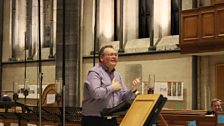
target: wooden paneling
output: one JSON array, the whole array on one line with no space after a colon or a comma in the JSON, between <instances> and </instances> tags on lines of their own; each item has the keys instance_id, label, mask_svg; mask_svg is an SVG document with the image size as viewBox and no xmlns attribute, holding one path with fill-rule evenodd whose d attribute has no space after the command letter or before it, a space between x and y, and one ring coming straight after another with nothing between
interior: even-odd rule
<instances>
[{"instance_id":1,"label":"wooden paneling","mask_svg":"<svg viewBox=\"0 0 224 126\"><path fill-rule=\"evenodd\" d=\"M183 27L184 37L183 35L184 41L188 42L187 41L195 40L199 39L199 26L198 17L199 19L198 15L192 15L190 16L185 19L184 20ZM188 26L193 27L189 29L188 27L190 27Z\"/></svg>"},{"instance_id":2,"label":"wooden paneling","mask_svg":"<svg viewBox=\"0 0 224 126\"><path fill-rule=\"evenodd\" d=\"M201 15L201 39L204 39L201 41L206 41L208 40L215 39L215 12L214 10L210 10L204 9L206 10L202 10Z\"/></svg>"},{"instance_id":3,"label":"wooden paneling","mask_svg":"<svg viewBox=\"0 0 224 126\"><path fill-rule=\"evenodd\" d=\"M223 51L224 49L224 4L216 4L213 6L208 6L200 8L188 10L185 10L181 12L181 26L180 39L180 43L181 53L201 53L206 52Z\"/></svg>"},{"instance_id":4,"label":"wooden paneling","mask_svg":"<svg viewBox=\"0 0 224 126\"><path fill-rule=\"evenodd\" d=\"M219 123L217 123L217 118L219 115L223 115L223 113L219 113L215 116L210 115L208 116L205 115L206 111L207 110L177 110L165 109L160 112L160 116L157 118L156 122L156 126L188 126L188 123L191 121L195 121L197 126L224 126L224 124L223 122ZM120 117L119 120L121 120L124 118ZM130 125L126 125L124 126L128 126Z\"/></svg>"},{"instance_id":5,"label":"wooden paneling","mask_svg":"<svg viewBox=\"0 0 224 126\"><path fill-rule=\"evenodd\" d=\"M224 90L223 92L224 86L224 64L216 64L215 70L216 72L215 76L216 80L215 89L217 99L218 98L224 101Z\"/></svg>"},{"instance_id":6,"label":"wooden paneling","mask_svg":"<svg viewBox=\"0 0 224 126\"><path fill-rule=\"evenodd\" d=\"M211 2L213 5L216 4L224 3L224 0L211 0Z\"/></svg>"},{"instance_id":7,"label":"wooden paneling","mask_svg":"<svg viewBox=\"0 0 224 126\"><path fill-rule=\"evenodd\" d=\"M196 10L185 14L184 12L182 16L183 17L182 20L182 30L181 30L183 34L182 35L182 40L186 42L190 42L195 41L199 39L199 32L200 34L199 29L200 29L199 26L200 26L199 23L199 18L198 11Z\"/></svg>"},{"instance_id":8,"label":"wooden paneling","mask_svg":"<svg viewBox=\"0 0 224 126\"><path fill-rule=\"evenodd\" d=\"M216 27L217 31L218 40L224 40L224 6L223 8L224 4L223 6L217 6L217 11L216 22L217 26L216 24L217 28Z\"/></svg>"},{"instance_id":9,"label":"wooden paneling","mask_svg":"<svg viewBox=\"0 0 224 126\"><path fill-rule=\"evenodd\" d=\"M224 124L223 122L218 124L217 122L217 118L219 115L223 115L223 113L219 113L215 116L205 116L206 110L171 110L167 109L169 110L162 110L161 113L160 113L165 120L168 125L169 126L188 126L188 123L191 121L195 121L197 126L224 126ZM168 126L166 125L165 125L161 118L158 118L157 122L157 126Z\"/></svg>"}]
</instances>

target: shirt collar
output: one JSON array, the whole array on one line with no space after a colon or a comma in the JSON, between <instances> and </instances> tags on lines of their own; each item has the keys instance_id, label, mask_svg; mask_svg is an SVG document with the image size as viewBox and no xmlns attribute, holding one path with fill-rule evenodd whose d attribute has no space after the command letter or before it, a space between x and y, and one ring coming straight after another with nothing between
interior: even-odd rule
<instances>
[{"instance_id":1,"label":"shirt collar","mask_svg":"<svg viewBox=\"0 0 224 126\"><path fill-rule=\"evenodd\" d=\"M102 66L102 68L107 72L111 72L112 74L115 70L115 69L114 67L112 71L109 71L109 68L105 65L101 63L100 62L100 66Z\"/></svg>"}]
</instances>

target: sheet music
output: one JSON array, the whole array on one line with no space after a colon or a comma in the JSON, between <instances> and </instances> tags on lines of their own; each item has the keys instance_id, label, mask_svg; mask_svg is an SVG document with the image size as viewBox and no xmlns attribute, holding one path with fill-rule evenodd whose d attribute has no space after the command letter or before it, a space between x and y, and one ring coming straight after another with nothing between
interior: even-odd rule
<instances>
[{"instance_id":1,"label":"sheet music","mask_svg":"<svg viewBox=\"0 0 224 126\"><path fill-rule=\"evenodd\" d=\"M0 123L0 126L4 126L4 123Z\"/></svg>"}]
</instances>

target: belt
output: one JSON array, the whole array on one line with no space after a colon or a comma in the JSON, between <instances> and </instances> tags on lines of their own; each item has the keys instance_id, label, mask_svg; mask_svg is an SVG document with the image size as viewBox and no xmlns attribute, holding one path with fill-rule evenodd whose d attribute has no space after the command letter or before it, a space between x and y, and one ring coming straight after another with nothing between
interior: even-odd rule
<instances>
[{"instance_id":1,"label":"belt","mask_svg":"<svg viewBox=\"0 0 224 126\"><path fill-rule=\"evenodd\" d=\"M108 119L108 120L112 119L116 119L116 117L110 116L105 116L104 118Z\"/></svg>"},{"instance_id":2,"label":"belt","mask_svg":"<svg viewBox=\"0 0 224 126\"><path fill-rule=\"evenodd\" d=\"M110 120L115 119L117 118L113 116L100 116L102 117L94 116L84 116L82 117L91 118L101 118Z\"/></svg>"}]
</instances>

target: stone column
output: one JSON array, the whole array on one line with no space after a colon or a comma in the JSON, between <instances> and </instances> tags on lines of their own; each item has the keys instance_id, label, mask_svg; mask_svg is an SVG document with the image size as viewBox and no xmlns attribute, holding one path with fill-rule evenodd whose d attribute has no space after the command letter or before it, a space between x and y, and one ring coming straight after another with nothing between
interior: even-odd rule
<instances>
[{"instance_id":1,"label":"stone column","mask_svg":"<svg viewBox=\"0 0 224 126\"><path fill-rule=\"evenodd\" d=\"M62 77L63 69L62 62L63 64L63 55L62 48L63 42L64 39L65 46L65 58L64 56L65 64L65 88L66 86L65 95L66 93L65 101L65 105L70 107L75 106L77 107L80 106L80 75L80 26L81 10L80 12L81 6L81 1L79 0L66 0L65 7L65 23L63 23L63 0L58 0L57 3L57 10L56 39L56 77L57 79ZM64 31L64 36L65 38L63 39L63 27L65 28Z\"/></svg>"},{"instance_id":2,"label":"stone column","mask_svg":"<svg viewBox=\"0 0 224 126\"><path fill-rule=\"evenodd\" d=\"M0 43L3 43L3 20L4 6L4 0L0 0ZM2 95L2 66L1 64L0 67L0 92ZM0 63L2 64L2 57L3 55L2 54L3 44L1 44L0 47Z\"/></svg>"},{"instance_id":3,"label":"stone column","mask_svg":"<svg viewBox=\"0 0 224 126\"><path fill-rule=\"evenodd\" d=\"M26 3L27 10L26 19L26 32L27 30L26 34L26 38L25 38L27 41L28 42L24 44L28 44L28 57L24 57L27 58L29 60L33 60L32 51L32 6L33 8L32 4L33 2L29 0L27 0ZM26 48L25 46L24 48Z\"/></svg>"}]
</instances>

